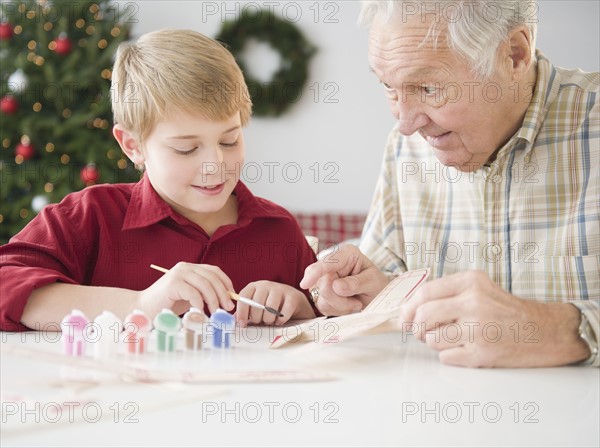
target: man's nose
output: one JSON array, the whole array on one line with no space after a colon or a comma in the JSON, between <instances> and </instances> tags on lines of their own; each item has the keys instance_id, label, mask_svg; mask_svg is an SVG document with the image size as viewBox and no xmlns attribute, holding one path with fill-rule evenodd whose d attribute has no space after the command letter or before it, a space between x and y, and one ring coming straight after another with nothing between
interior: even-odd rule
<instances>
[{"instance_id":1,"label":"man's nose","mask_svg":"<svg viewBox=\"0 0 600 448\"><path fill-rule=\"evenodd\" d=\"M392 106L394 116L398 121L398 129L400 133L406 136L413 134L423 127L430 121L424 110L424 106L423 101L416 88L412 89L407 86L402 93L398 95L398 97Z\"/></svg>"}]
</instances>

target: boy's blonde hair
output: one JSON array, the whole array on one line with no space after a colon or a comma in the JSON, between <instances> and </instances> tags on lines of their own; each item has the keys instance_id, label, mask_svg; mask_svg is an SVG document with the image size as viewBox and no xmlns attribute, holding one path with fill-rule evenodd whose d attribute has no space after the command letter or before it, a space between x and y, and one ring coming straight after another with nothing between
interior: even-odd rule
<instances>
[{"instance_id":1,"label":"boy's blonde hair","mask_svg":"<svg viewBox=\"0 0 600 448\"><path fill-rule=\"evenodd\" d=\"M250 118L252 104L243 75L233 56L222 44L195 31L185 30L164 29L143 35L134 43L124 43L119 46L112 74L111 99L115 123L120 124L143 143L158 121L165 118L173 111L183 111L200 114L208 120L221 121L229 118L240 111L242 127L246 125Z\"/></svg>"}]
</instances>

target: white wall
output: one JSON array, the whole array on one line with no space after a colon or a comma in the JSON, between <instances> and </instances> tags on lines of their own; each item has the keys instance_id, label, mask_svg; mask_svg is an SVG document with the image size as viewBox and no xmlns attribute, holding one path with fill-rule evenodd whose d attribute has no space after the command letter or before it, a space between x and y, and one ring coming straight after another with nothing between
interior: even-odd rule
<instances>
[{"instance_id":1,"label":"white wall","mask_svg":"<svg viewBox=\"0 0 600 448\"><path fill-rule=\"evenodd\" d=\"M542 0L539 7L538 40L537 45L553 62L557 66L572 68L578 67L587 71L599 71L600 63L600 0Z\"/></svg>"},{"instance_id":2,"label":"white wall","mask_svg":"<svg viewBox=\"0 0 600 448\"><path fill-rule=\"evenodd\" d=\"M133 29L134 37L153 30L167 27L193 29L210 36L216 36L224 19L231 19L248 4L261 5L293 20L318 50L310 64L310 78L300 100L288 113L277 119L253 118L246 132L247 158L246 181L255 194L270 199L294 211L331 211L364 212L368 209L380 166L382 153L387 133L394 124L378 82L368 68L366 32L356 26L356 20L360 7L357 1L265 1L251 2L206 2L178 1L163 2L143 1L136 2L139 8ZM598 71L600 54L599 1L541 0L539 8L538 46L557 66L578 67L588 71ZM256 73L267 72L276 66L276 59L267 52L253 52L253 64ZM336 103L324 101L327 96Z\"/></svg>"}]
</instances>

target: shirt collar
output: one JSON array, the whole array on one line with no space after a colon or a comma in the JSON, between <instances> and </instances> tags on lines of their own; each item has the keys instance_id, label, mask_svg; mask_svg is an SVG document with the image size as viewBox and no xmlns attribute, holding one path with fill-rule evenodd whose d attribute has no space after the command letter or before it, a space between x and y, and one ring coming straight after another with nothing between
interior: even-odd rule
<instances>
[{"instance_id":1,"label":"shirt collar","mask_svg":"<svg viewBox=\"0 0 600 448\"><path fill-rule=\"evenodd\" d=\"M142 178L133 188L126 214L122 230L126 230L147 227L175 214L175 211L157 194L148 178L145 172Z\"/></svg>"},{"instance_id":2,"label":"shirt collar","mask_svg":"<svg viewBox=\"0 0 600 448\"><path fill-rule=\"evenodd\" d=\"M560 86L560 79L558 78L556 69L540 50L536 50L537 66L537 75L536 86L524 119L522 125L514 137L524 139L529 143L526 147L531 148L543 123L549 108L556 98L558 94Z\"/></svg>"},{"instance_id":3,"label":"shirt collar","mask_svg":"<svg viewBox=\"0 0 600 448\"><path fill-rule=\"evenodd\" d=\"M290 215L281 207L271 202L261 198L256 197L248 188L244 183L239 180L233 192L238 196L238 225L242 226L250 222L255 219L268 219L272 218L281 219L289 219Z\"/></svg>"},{"instance_id":4,"label":"shirt collar","mask_svg":"<svg viewBox=\"0 0 600 448\"><path fill-rule=\"evenodd\" d=\"M519 130L498 150L495 160L491 165L496 164L498 168L510 153L517 148L521 150L526 154L531 150L550 106L556 98L558 94L560 86L560 82L556 69L544 55L541 51L536 50L536 67L537 75L535 88L524 118ZM526 92L519 92L523 94Z\"/></svg>"},{"instance_id":5,"label":"shirt collar","mask_svg":"<svg viewBox=\"0 0 600 448\"><path fill-rule=\"evenodd\" d=\"M191 224L189 220L176 212L162 199L154 189L145 172L143 177L133 188L122 229L125 230L148 227L169 217L181 225ZM289 215L280 207L256 196L239 180L233 192L238 197L238 226L245 226L255 219L268 218L283 218L288 219Z\"/></svg>"}]
</instances>

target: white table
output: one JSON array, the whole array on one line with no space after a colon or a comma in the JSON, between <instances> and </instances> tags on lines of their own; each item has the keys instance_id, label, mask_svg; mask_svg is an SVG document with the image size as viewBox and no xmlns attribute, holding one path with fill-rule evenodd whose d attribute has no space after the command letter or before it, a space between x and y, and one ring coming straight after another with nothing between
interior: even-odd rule
<instances>
[{"instance_id":1,"label":"white table","mask_svg":"<svg viewBox=\"0 0 600 448\"><path fill-rule=\"evenodd\" d=\"M235 370L290 370L332 373L338 379L321 382L254 384L143 384L125 381L120 377L96 373L94 378L108 381L87 387L79 382L66 382L60 378L93 376L55 362L48 362L36 356L23 356L4 352L1 359L3 404L2 428L0 441L3 446L396 446L599 446L600 369L573 367L542 369L468 369L445 366L439 363L436 353L409 336L393 333L366 336L301 354L296 353L297 347L270 350L267 346L272 335L268 329L258 327L238 334L240 340L228 351L204 348L200 354L146 354L143 363L164 370L186 368L216 373ZM3 349L26 348L60 353L60 343L50 341L57 336L51 333L2 334ZM43 421L57 418L48 403L63 403L78 400L81 406L73 409L73 422L69 422L68 405L57 422ZM89 402L86 415L83 419L83 405ZM95 424L99 407L103 415Z\"/></svg>"}]
</instances>

